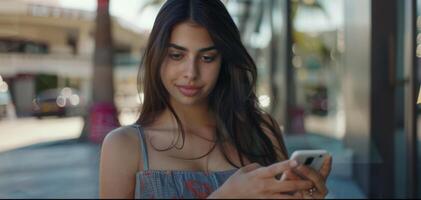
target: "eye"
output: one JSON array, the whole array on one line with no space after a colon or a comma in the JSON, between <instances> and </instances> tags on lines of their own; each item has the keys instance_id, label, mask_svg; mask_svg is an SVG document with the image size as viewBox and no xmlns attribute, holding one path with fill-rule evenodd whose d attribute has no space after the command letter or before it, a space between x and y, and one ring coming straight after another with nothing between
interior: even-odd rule
<instances>
[{"instance_id":1,"label":"eye","mask_svg":"<svg viewBox=\"0 0 421 200\"><path fill-rule=\"evenodd\" d=\"M182 59L183 57L184 56L180 53L170 53L169 56L171 59L178 61Z\"/></svg>"},{"instance_id":2,"label":"eye","mask_svg":"<svg viewBox=\"0 0 421 200\"><path fill-rule=\"evenodd\" d=\"M203 56L202 55L201 59L203 62L208 63L209 63L215 60L215 56L205 56L207 55Z\"/></svg>"}]
</instances>

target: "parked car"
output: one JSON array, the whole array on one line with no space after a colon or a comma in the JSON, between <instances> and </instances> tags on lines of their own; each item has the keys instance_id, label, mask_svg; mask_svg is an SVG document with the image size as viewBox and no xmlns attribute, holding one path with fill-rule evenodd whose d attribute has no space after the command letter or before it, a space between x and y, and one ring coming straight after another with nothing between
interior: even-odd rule
<instances>
[{"instance_id":1,"label":"parked car","mask_svg":"<svg viewBox=\"0 0 421 200\"><path fill-rule=\"evenodd\" d=\"M6 90L0 90L0 119L8 117L8 106L10 106L11 102L11 100L10 93Z\"/></svg>"},{"instance_id":2,"label":"parked car","mask_svg":"<svg viewBox=\"0 0 421 200\"><path fill-rule=\"evenodd\" d=\"M66 87L59 89L50 89L43 91L39 94L33 100L33 116L40 118L44 116L57 116L62 117L72 115L78 115L82 114L84 106L83 98L81 96L79 91L73 88Z\"/></svg>"},{"instance_id":3,"label":"parked car","mask_svg":"<svg viewBox=\"0 0 421 200\"><path fill-rule=\"evenodd\" d=\"M11 97L10 91L8 85L5 81L4 82L1 76L0 77L0 120L5 119L12 119L16 117L16 113L14 107Z\"/></svg>"}]
</instances>

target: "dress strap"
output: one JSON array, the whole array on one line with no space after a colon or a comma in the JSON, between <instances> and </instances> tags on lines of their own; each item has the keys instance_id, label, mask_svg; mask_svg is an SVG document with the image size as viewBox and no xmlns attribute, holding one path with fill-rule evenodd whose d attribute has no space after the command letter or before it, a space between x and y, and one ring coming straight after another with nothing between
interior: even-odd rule
<instances>
[{"instance_id":1,"label":"dress strap","mask_svg":"<svg viewBox=\"0 0 421 200\"><path fill-rule=\"evenodd\" d=\"M143 170L147 170L149 169L148 158L147 148L146 143L145 136L143 128L139 125L138 124L134 124L134 125L137 129L139 134L139 138L141 149L142 156L143 160Z\"/></svg>"}]
</instances>

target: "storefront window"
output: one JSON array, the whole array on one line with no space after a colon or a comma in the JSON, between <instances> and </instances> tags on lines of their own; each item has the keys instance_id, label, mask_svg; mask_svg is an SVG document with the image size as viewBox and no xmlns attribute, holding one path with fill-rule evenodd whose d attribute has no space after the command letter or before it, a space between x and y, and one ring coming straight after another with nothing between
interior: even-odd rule
<instances>
[{"instance_id":1,"label":"storefront window","mask_svg":"<svg viewBox=\"0 0 421 200\"><path fill-rule=\"evenodd\" d=\"M339 139L344 136L343 99L341 90L341 74L343 70L341 64L341 55L344 51L343 42L343 1L293 1L292 6L292 10L293 44L292 49L293 53L292 62L295 76L296 98L297 109L304 111L304 132L317 134Z\"/></svg>"}]
</instances>

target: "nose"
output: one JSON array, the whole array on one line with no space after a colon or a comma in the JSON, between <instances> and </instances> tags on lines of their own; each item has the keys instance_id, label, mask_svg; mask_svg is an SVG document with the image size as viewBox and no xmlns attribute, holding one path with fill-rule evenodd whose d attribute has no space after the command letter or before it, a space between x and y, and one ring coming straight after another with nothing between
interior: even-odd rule
<instances>
[{"instance_id":1,"label":"nose","mask_svg":"<svg viewBox=\"0 0 421 200\"><path fill-rule=\"evenodd\" d=\"M189 80L196 80L199 74L198 70L198 66L196 60L197 59L190 59L186 62L185 67L184 74L184 78L188 79Z\"/></svg>"}]
</instances>

